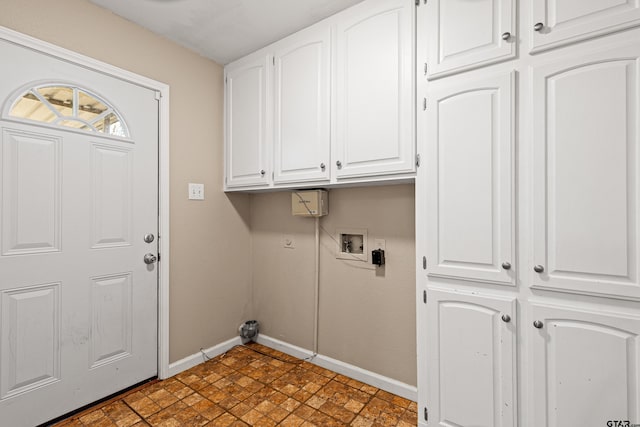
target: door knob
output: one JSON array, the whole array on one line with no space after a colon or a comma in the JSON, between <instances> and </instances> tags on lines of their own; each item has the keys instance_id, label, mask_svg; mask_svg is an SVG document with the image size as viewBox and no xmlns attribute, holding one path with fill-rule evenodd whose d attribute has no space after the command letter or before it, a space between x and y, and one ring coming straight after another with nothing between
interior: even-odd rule
<instances>
[{"instance_id":1,"label":"door knob","mask_svg":"<svg viewBox=\"0 0 640 427\"><path fill-rule=\"evenodd\" d=\"M511 268L511 264L508 262L503 262L502 264L502 268L506 270L510 270Z\"/></svg>"},{"instance_id":2,"label":"door knob","mask_svg":"<svg viewBox=\"0 0 640 427\"><path fill-rule=\"evenodd\" d=\"M503 39L501 40L507 41L511 38L511 34L510 32L506 32L504 33L503 33L501 37Z\"/></svg>"},{"instance_id":3,"label":"door knob","mask_svg":"<svg viewBox=\"0 0 640 427\"><path fill-rule=\"evenodd\" d=\"M153 242L155 238L153 234L149 233L144 236L144 241L147 243L151 243Z\"/></svg>"},{"instance_id":4,"label":"door knob","mask_svg":"<svg viewBox=\"0 0 640 427\"><path fill-rule=\"evenodd\" d=\"M505 323L509 323L511 321L511 317L507 314L503 314L501 317L501 318Z\"/></svg>"},{"instance_id":5,"label":"door knob","mask_svg":"<svg viewBox=\"0 0 640 427\"><path fill-rule=\"evenodd\" d=\"M540 265L535 265L534 267L534 271L538 273L540 273L544 272L544 266Z\"/></svg>"},{"instance_id":6,"label":"door knob","mask_svg":"<svg viewBox=\"0 0 640 427\"><path fill-rule=\"evenodd\" d=\"M263 168L260 172L260 174L263 178L264 177L266 173L264 169Z\"/></svg>"},{"instance_id":7,"label":"door knob","mask_svg":"<svg viewBox=\"0 0 640 427\"><path fill-rule=\"evenodd\" d=\"M321 170L324 171L326 167L324 163L321 163L320 166Z\"/></svg>"},{"instance_id":8,"label":"door knob","mask_svg":"<svg viewBox=\"0 0 640 427\"><path fill-rule=\"evenodd\" d=\"M338 169L341 169L342 165L341 161L337 160L339 161L336 161L336 165Z\"/></svg>"},{"instance_id":9,"label":"door knob","mask_svg":"<svg viewBox=\"0 0 640 427\"><path fill-rule=\"evenodd\" d=\"M157 259L158 258L154 255L150 253L148 253L144 255L144 263L150 265L148 264L152 264L156 263Z\"/></svg>"},{"instance_id":10,"label":"door knob","mask_svg":"<svg viewBox=\"0 0 640 427\"><path fill-rule=\"evenodd\" d=\"M540 22L534 25L534 27L533 27L536 32L540 32L544 27L544 24Z\"/></svg>"}]
</instances>

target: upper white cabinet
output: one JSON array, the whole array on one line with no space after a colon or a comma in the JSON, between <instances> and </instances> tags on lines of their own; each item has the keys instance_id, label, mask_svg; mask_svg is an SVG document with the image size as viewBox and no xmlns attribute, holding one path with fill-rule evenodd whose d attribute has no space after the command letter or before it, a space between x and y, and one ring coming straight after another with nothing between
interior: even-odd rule
<instances>
[{"instance_id":1,"label":"upper white cabinet","mask_svg":"<svg viewBox=\"0 0 640 427\"><path fill-rule=\"evenodd\" d=\"M533 67L534 109L533 126L534 132L533 151L534 188L533 201L534 266L530 272L535 287L601 295L640 298L638 225L640 221L639 209L638 125L640 90L640 43L630 47L603 50L599 53L568 57L546 66Z\"/></svg>"},{"instance_id":2,"label":"upper white cabinet","mask_svg":"<svg viewBox=\"0 0 640 427\"><path fill-rule=\"evenodd\" d=\"M429 0L426 4L426 20L424 24L429 30L427 65L427 76L433 78L509 59L515 57L518 36L516 26L516 0Z\"/></svg>"},{"instance_id":3,"label":"upper white cabinet","mask_svg":"<svg viewBox=\"0 0 640 427\"><path fill-rule=\"evenodd\" d=\"M226 81L226 170L225 191L239 191L358 184L379 181L414 179L416 168L415 118L415 0L365 0L357 5L262 49L225 67Z\"/></svg>"},{"instance_id":4,"label":"upper white cabinet","mask_svg":"<svg viewBox=\"0 0 640 427\"><path fill-rule=\"evenodd\" d=\"M335 175L338 179L415 172L414 66L414 2L403 0L369 0L343 12L336 21L336 33L334 110L335 138L333 157Z\"/></svg>"},{"instance_id":5,"label":"upper white cabinet","mask_svg":"<svg viewBox=\"0 0 640 427\"><path fill-rule=\"evenodd\" d=\"M274 183L280 183L315 181L328 181L330 176L330 53L331 32L330 28L324 26L300 32L278 44L275 51L274 94Z\"/></svg>"},{"instance_id":6,"label":"upper white cabinet","mask_svg":"<svg viewBox=\"0 0 640 427\"><path fill-rule=\"evenodd\" d=\"M270 105L271 90L270 85L272 56L259 54L248 57L225 68L225 79L226 83L225 98L225 166L225 187L265 186L269 184L271 175L269 158L270 154L269 133L271 128L269 115L271 110Z\"/></svg>"},{"instance_id":7,"label":"upper white cabinet","mask_svg":"<svg viewBox=\"0 0 640 427\"><path fill-rule=\"evenodd\" d=\"M441 427L460 426L487 427L516 427L516 377L515 373L516 357L516 309L515 298L496 297L435 289L429 289L428 294L428 315L426 327L429 335L429 353L425 367L429 372L430 381L427 398L429 405L429 425Z\"/></svg>"},{"instance_id":8,"label":"upper white cabinet","mask_svg":"<svg viewBox=\"0 0 640 427\"><path fill-rule=\"evenodd\" d=\"M418 196L427 198L426 221L427 269L428 276L450 277L509 284L514 283L515 261L513 231L513 168L515 100L515 71L473 79L461 76L433 83L427 95L427 120L429 124L426 136L426 182L425 193Z\"/></svg>"},{"instance_id":9,"label":"upper white cabinet","mask_svg":"<svg viewBox=\"0 0 640 427\"><path fill-rule=\"evenodd\" d=\"M640 24L640 3L636 0L536 0L530 2L532 9L531 13L533 18L528 31L533 32L532 45L532 52L536 52L546 49L590 38L635 26Z\"/></svg>"},{"instance_id":10,"label":"upper white cabinet","mask_svg":"<svg viewBox=\"0 0 640 427\"><path fill-rule=\"evenodd\" d=\"M524 326L531 338L530 369L528 374L532 381L532 418L530 426L548 427L606 425L608 420L624 420L634 424L640 422L640 359L637 352L640 347L640 317L621 313L613 314L585 309L579 306L565 307L545 303L533 302L531 310L532 322Z\"/></svg>"}]
</instances>

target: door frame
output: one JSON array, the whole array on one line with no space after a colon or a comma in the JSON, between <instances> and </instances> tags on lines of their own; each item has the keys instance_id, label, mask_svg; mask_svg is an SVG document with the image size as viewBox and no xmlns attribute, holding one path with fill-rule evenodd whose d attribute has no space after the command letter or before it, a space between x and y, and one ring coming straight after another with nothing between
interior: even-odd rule
<instances>
[{"instance_id":1,"label":"door frame","mask_svg":"<svg viewBox=\"0 0 640 427\"><path fill-rule=\"evenodd\" d=\"M158 283L158 378L163 379L170 377L169 368L169 289L170 229L169 214L170 210L169 197L169 147L170 143L169 122L170 89L169 85L120 68L13 30L0 26L0 39L87 69L96 72L152 90L156 91L158 102L158 130L159 180L158 184L159 210L158 251L164 261L157 264L159 270Z\"/></svg>"}]
</instances>

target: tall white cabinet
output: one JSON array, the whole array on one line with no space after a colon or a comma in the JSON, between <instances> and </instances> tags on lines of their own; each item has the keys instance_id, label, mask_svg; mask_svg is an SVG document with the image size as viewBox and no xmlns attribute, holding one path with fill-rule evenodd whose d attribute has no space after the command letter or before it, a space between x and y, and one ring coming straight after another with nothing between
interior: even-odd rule
<instances>
[{"instance_id":1,"label":"tall white cabinet","mask_svg":"<svg viewBox=\"0 0 640 427\"><path fill-rule=\"evenodd\" d=\"M598 426L617 420L640 424L640 281L639 276L640 176L640 19L637 2L592 0L528 2L431 0L418 6L418 64L418 98L424 98L426 109L418 114L418 150L427 160L417 173L416 206L419 425L424 426L529 427ZM505 36L507 16L515 16Z\"/></svg>"}]
</instances>

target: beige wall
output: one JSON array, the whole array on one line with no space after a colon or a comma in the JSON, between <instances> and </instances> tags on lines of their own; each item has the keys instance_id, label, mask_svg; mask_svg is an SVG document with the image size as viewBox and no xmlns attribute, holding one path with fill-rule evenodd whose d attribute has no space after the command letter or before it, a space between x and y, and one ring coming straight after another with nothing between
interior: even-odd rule
<instances>
[{"instance_id":1,"label":"beige wall","mask_svg":"<svg viewBox=\"0 0 640 427\"><path fill-rule=\"evenodd\" d=\"M322 228L333 234L340 228L367 228L370 246L376 238L385 239L387 264L381 270L369 263L335 259L336 244L325 232L321 232L319 353L412 385L416 385L416 359L414 185L388 186L330 190L329 195L329 215L321 219ZM307 349L313 348L314 240L314 219L291 216L291 192L251 195L251 225L253 240L253 294L255 318L261 322L261 333ZM282 234L294 235L295 249L283 248Z\"/></svg>"},{"instance_id":2,"label":"beige wall","mask_svg":"<svg viewBox=\"0 0 640 427\"><path fill-rule=\"evenodd\" d=\"M223 90L222 67L145 30L84 0L0 0L0 25L13 29L170 85L171 103L171 203L170 360L174 361L235 336L239 324L251 316L250 245L250 234L248 222L249 200L247 195L226 196L222 191L222 170ZM205 184L206 202L190 202L186 199L188 182L201 182Z\"/></svg>"}]
</instances>

